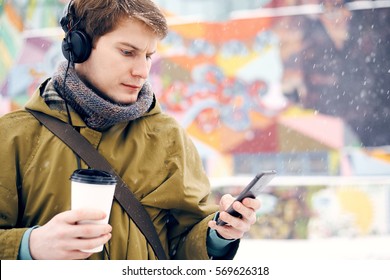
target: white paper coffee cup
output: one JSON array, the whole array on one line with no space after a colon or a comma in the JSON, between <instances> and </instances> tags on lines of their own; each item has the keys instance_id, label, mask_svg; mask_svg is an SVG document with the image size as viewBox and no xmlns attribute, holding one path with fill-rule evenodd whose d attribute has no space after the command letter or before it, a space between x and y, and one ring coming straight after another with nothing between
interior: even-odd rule
<instances>
[{"instance_id":1,"label":"white paper coffee cup","mask_svg":"<svg viewBox=\"0 0 390 280\"><path fill-rule=\"evenodd\" d=\"M80 221L79 224L84 223L107 224L109 219L116 183L116 178L107 172L94 169L76 169L71 177L71 210L83 208L98 209L104 211L106 214L106 218L101 220L88 220ZM89 250L81 250L85 252L99 252L103 250L103 245Z\"/></svg>"}]
</instances>

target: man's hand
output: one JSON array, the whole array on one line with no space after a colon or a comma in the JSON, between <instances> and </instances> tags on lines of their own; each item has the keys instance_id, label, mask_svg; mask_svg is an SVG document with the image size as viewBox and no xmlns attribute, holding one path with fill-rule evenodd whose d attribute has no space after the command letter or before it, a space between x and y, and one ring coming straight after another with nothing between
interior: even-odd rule
<instances>
[{"instance_id":1,"label":"man's hand","mask_svg":"<svg viewBox=\"0 0 390 280\"><path fill-rule=\"evenodd\" d=\"M240 218L232 216L225 211L230 205L234 200L234 199L230 194L226 194L221 198L220 203L220 213L219 218L226 222L228 225L221 226L217 226L215 221L210 221L208 225L211 228L216 230L223 238L228 239L238 239L243 237L245 233L249 231L251 226L256 222L256 212L260 207L260 202L258 199L246 198L241 203L237 201L233 203L233 208L243 216Z\"/></svg>"},{"instance_id":2,"label":"man's hand","mask_svg":"<svg viewBox=\"0 0 390 280\"><path fill-rule=\"evenodd\" d=\"M112 227L108 224L77 224L83 220L99 220L104 219L106 214L100 210L84 209L80 209L63 212L55 216L46 224L35 229L31 232L29 244L31 256L35 259L58 259L62 260L73 259L86 259L93 253L87 253L80 251L94 248L107 242L111 237L111 233Z\"/></svg>"}]
</instances>

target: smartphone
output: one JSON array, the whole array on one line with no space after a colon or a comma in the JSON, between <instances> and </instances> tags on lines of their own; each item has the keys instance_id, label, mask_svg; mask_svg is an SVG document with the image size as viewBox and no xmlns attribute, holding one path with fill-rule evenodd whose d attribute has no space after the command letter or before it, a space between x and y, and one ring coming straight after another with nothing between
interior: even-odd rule
<instances>
[{"instance_id":1,"label":"smartphone","mask_svg":"<svg viewBox=\"0 0 390 280\"><path fill-rule=\"evenodd\" d=\"M261 171L263 172L257 174L253 179L243 190L238 196L235 200L235 201L239 201L241 202L244 198L248 197L255 198L259 195L261 190L275 177L276 173L276 171L272 170L268 171ZM227 212L231 215L236 217L240 217L241 219L241 214L240 214L234 210L232 206L234 202L233 202L226 211ZM220 226L226 225L226 222L225 222L218 218L217 223L217 225L222 225Z\"/></svg>"}]
</instances>

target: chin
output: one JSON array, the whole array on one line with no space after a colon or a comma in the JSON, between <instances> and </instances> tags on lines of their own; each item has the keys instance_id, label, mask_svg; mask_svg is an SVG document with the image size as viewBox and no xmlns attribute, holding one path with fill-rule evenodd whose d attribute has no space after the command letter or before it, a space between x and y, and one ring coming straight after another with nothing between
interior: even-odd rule
<instances>
[{"instance_id":1,"label":"chin","mask_svg":"<svg viewBox=\"0 0 390 280\"><path fill-rule=\"evenodd\" d=\"M121 105L130 105L135 103L137 101L133 99L122 99L120 100L115 100L115 102Z\"/></svg>"},{"instance_id":2,"label":"chin","mask_svg":"<svg viewBox=\"0 0 390 280\"><path fill-rule=\"evenodd\" d=\"M138 94L137 96L133 95L126 94L118 95L118 93L115 97L114 95L113 98L110 98L112 102L122 105L130 105L136 102L138 97Z\"/></svg>"}]
</instances>

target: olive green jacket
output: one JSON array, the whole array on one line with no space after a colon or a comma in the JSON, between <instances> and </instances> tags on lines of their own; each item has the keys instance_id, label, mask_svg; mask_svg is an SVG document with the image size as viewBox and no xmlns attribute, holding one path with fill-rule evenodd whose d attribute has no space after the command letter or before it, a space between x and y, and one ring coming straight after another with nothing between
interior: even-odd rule
<instances>
[{"instance_id":1,"label":"olive green jacket","mask_svg":"<svg viewBox=\"0 0 390 280\"><path fill-rule=\"evenodd\" d=\"M129 186L137 199L142 203L152 220L166 252L173 259L208 259L206 244L208 221L212 219L218 206L209 202L210 186L201 164L201 160L193 144L185 132L174 119L162 113L157 100L151 111L135 121L117 124L105 131L101 132L88 128L78 114L72 111L71 115L73 124L110 163ZM74 153L60 140L39 123L31 114L24 110L19 110L3 116L0 121L0 259L16 259L22 237L27 228L36 225L44 225L56 214L70 209L70 176L77 167L77 163ZM156 259L154 252L141 232L116 201L114 200L109 223L113 226L112 237L107 246L111 259ZM37 90L25 107L42 112L67 122L66 112L54 111L49 108ZM106 255L102 253L92 254L91 259L106 259ZM235 254L235 247L228 258Z\"/></svg>"}]
</instances>

